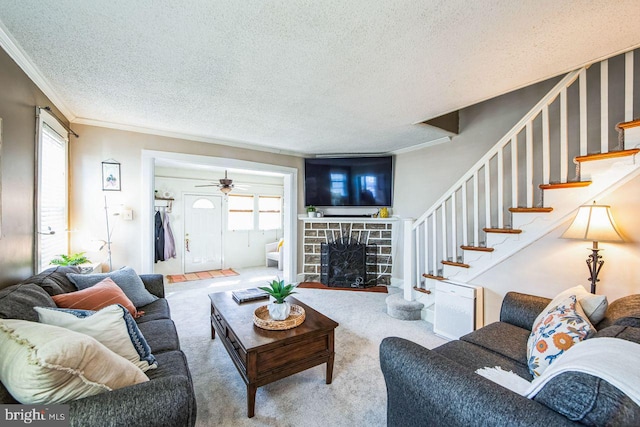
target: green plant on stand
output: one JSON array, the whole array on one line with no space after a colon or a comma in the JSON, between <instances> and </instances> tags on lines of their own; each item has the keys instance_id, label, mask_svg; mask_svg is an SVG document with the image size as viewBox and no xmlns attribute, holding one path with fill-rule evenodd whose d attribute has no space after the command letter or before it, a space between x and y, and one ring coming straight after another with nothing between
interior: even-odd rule
<instances>
[{"instance_id":1,"label":"green plant on stand","mask_svg":"<svg viewBox=\"0 0 640 427\"><path fill-rule=\"evenodd\" d=\"M58 255L58 258L55 258L50 261L50 264L54 265L65 266L76 266L81 264L90 263L91 261L85 256L85 252L75 253L76 254L66 255L62 254Z\"/></svg>"},{"instance_id":2,"label":"green plant on stand","mask_svg":"<svg viewBox=\"0 0 640 427\"><path fill-rule=\"evenodd\" d=\"M293 284L285 285L283 280L279 280L279 278L273 280L268 287L260 287L258 288L268 293L275 301L271 302L268 306L270 317L274 320L284 320L288 318L290 313L291 307L289 303L284 299L297 292L293 291L297 285Z\"/></svg>"}]
</instances>

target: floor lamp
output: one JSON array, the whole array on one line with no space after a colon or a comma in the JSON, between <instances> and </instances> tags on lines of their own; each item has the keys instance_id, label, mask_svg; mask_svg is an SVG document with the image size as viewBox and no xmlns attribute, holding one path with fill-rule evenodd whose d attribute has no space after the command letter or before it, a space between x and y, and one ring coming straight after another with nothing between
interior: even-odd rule
<instances>
[{"instance_id":1,"label":"floor lamp","mask_svg":"<svg viewBox=\"0 0 640 427\"><path fill-rule=\"evenodd\" d=\"M112 270L112 260L111 243L112 243L111 239L113 231L113 227L110 227L109 219L109 215L106 194L104 197L105 202L104 204L106 223L107 239L104 243L100 250L105 246L107 247L108 261L109 265L109 272L113 271ZM119 215L119 213L112 214L115 216Z\"/></svg>"},{"instance_id":2,"label":"floor lamp","mask_svg":"<svg viewBox=\"0 0 640 427\"><path fill-rule=\"evenodd\" d=\"M603 249L598 247L598 242L621 242L623 239L617 228L608 205L596 205L594 201L594 204L581 206L578 211L572 223L567 230L563 233L562 238L584 240L593 242L593 247L588 249L592 251L586 262L590 271L591 293L596 293L596 284L599 280L598 275L604 263L603 257L598 252Z\"/></svg>"}]
</instances>

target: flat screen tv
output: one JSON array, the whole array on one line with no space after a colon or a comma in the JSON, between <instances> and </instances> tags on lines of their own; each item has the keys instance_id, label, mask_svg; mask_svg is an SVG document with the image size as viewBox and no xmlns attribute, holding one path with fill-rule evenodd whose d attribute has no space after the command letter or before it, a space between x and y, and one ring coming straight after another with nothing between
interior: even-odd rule
<instances>
[{"instance_id":1,"label":"flat screen tv","mask_svg":"<svg viewBox=\"0 0 640 427\"><path fill-rule=\"evenodd\" d=\"M313 158L305 160L305 205L323 206L380 207L392 207L392 195L393 159L391 155L383 157Z\"/></svg>"}]
</instances>

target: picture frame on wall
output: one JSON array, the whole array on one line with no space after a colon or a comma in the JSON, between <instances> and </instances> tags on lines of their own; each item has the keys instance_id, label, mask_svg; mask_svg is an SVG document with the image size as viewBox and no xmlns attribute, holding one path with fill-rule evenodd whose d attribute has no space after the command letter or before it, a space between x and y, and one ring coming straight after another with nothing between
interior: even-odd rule
<instances>
[{"instance_id":1,"label":"picture frame on wall","mask_svg":"<svg viewBox=\"0 0 640 427\"><path fill-rule=\"evenodd\" d=\"M102 191L121 191L121 178L120 163L113 161L103 161L102 164Z\"/></svg>"}]
</instances>

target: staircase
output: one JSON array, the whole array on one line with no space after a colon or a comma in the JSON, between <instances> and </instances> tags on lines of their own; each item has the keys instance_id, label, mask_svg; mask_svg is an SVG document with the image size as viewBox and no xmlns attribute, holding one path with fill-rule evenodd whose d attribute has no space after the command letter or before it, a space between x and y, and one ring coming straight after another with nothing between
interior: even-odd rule
<instances>
[{"instance_id":1,"label":"staircase","mask_svg":"<svg viewBox=\"0 0 640 427\"><path fill-rule=\"evenodd\" d=\"M625 53L568 73L508 132L464 175L418 219L410 224L413 235L405 234L405 263L412 266L405 269L405 277L415 276L412 280L405 280L405 299L416 297L427 306L426 318L430 321L433 299L430 293L439 279L459 283L469 283L480 275L547 234L572 216L579 206L600 199L640 173L637 154L640 150L640 120L633 120L635 103L636 115L640 108L640 100L634 100L634 82L640 70L634 72L634 51ZM415 295L410 288L420 292Z\"/></svg>"}]
</instances>

